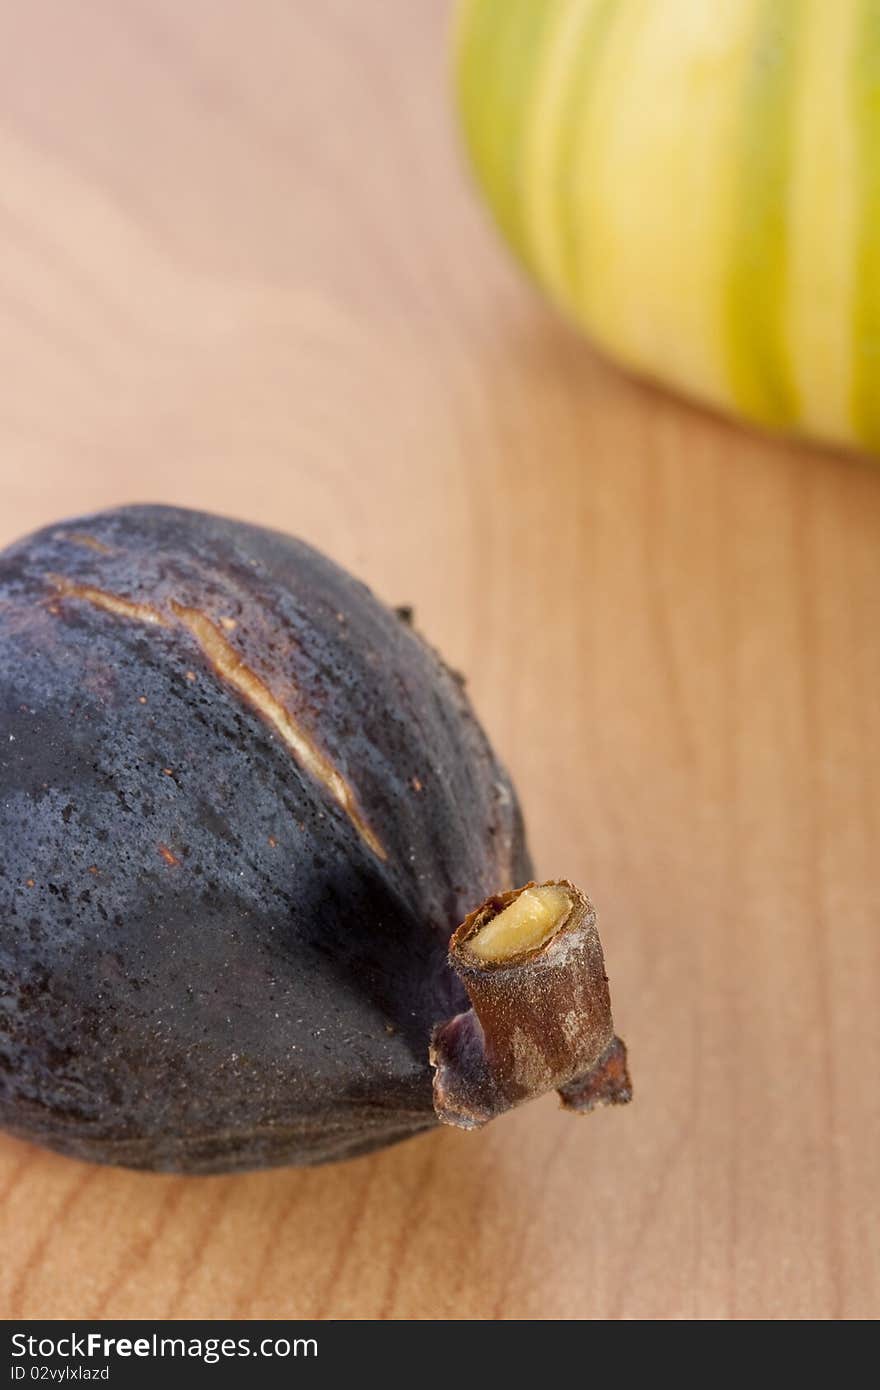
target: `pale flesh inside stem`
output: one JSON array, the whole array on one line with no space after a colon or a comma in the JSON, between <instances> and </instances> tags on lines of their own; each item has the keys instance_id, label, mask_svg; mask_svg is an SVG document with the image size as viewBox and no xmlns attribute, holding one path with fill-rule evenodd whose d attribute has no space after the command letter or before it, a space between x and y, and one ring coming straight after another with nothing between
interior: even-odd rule
<instances>
[{"instance_id":1,"label":"pale flesh inside stem","mask_svg":"<svg viewBox=\"0 0 880 1390\"><path fill-rule=\"evenodd\" d=\"M528 887L512 902L464 943L468 954L487 964L500 963L538 949L546 943L563 924L571 909L571 900L565 890L554 885Z\"/></svg>"}]
</instances>

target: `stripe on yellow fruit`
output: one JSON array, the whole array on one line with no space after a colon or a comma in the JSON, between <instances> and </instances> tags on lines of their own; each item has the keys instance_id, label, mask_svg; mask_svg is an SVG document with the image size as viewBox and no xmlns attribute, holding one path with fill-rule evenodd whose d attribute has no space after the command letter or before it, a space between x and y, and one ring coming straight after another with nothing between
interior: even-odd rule
<instances>
[{"instance_id":1,"label":"stripe on yellow fruit","mask_svg":"<svg viewBox=\"0 0 880 1390\"><path fill-rule=\"evenodd\" d=\"M620 0L568 0L546 45L535 86L526 137L522 183L527 229L535 269L563 309L569 312L582 229L573 223L568 183L576 155L579 132L578 115L592 86L591 78L610 21Z\"/></svg>"},{"instance_id":2,"label":"stripe on yellow fruit","mask_svg":"<svg viewBox=\"0 0 880 1390\"><path fill-rule=\"evenodd\" d=\"M647 0L617 0L607 21L591 70L591 77L570 109L572 125L568 166L561 170L560 191L560 216L566 229L572 256L570 288L576 316L615 347L619 344L609 335L614 326L612 285L616 263L624 251L616 235L608 204L616 152L614 134L627 103L620 101L621 82L627 81L628 58L648 8Z\"/></svg>"},{"instance_id":3,"label":"stripe on yellow fruit","mask_svg":"<svg viewBox=\"0 0 880 1390\"><path fill-rule=\"evenodd\" d=\"M491 165L491 126L488 118L489 100L497 75L494 59L506 11L506 0L463 0L459 7L456 31L456 94L468 153L475 172L485 193L492 199L495 173Z\"/></svg>"},{"instance_id":4,"label":"stripe on yellow fruit","mask_svg":"<svg viewBox=\"0 0 880 1390\"><path fill-rule=\"evenodd\" d=\"M598 337L627 363L641 371L670 375L704 397L720 402L729 400L728 366L723 339L723 294L729 226L734 213L734 178L730 152L740 114L739 88L748 63L755 0L678 0L673 9L657 3L630 4L630 22L615 32L614 54L601 78L604 99L596 104L590 140L583 142L578 176L588 217L583 239L595 246L581 290L584 310Z\"/></svg>"},{"instance_id":5,"label":"stripe on yellow fruit","mask_svg":"<svg viewBox=\"0 0 880 1390\"><path fill-rule=\"evenodd\" d=\"M880 0L861 0L852 68L853 118L858 134L857 167L858 223L855 241L856 276L855 307L852 323L854 370L852 398L856 432L860 440L872 449L880 449Z\"/></svg>"},{"instance_id":6,"label":"stripe on yellow fruit","mask_svg":"<svg viewBox=\"0 0 880 1390\"><path fill-rule=\"evenodd\" d=\"M794 113L790 194L789 266L784 334L787 342L795 397L799 404L799 427L826 437L847 436L852 433L853 349L852 318L854 271L856 144L852 108L851 70L856 32L856 5L808 0L799 48L800 64Z\"/></svg>"},{"instance_id":7,"label":"stripe on yellow fruit","mask_svg":"<svg viewBox=\"0 0 880 1390\"><path fill-rule=\"evenodd\" d=\"M736 405L756 421L775 427L791 425L799 415L786 328L787 274L790 237L790 197L794 118L802 19L806 10L801 0L760 0L750 62L742 96L742 116L739 140L730 153L739 170L726 297L727 340L731 389Z\"/></svg>"},{"instance_id":8,"label":"stripe on yellow fruit","mask_svg":"<svg viewBox=\"0 0 880 1390\"><path fill-rule=\"evenodd\" d=\"M466 7L473 27L472 44L463 50L460 91L467 132L492 210L502 231L527 265L531 263L530 249L522 227L524 200L520 186L525 134L530 111L530 94L536 79L542 47L568 0L486 0ZM467 29L467 14L461 21Z\"/></svg>"}]
</instances>

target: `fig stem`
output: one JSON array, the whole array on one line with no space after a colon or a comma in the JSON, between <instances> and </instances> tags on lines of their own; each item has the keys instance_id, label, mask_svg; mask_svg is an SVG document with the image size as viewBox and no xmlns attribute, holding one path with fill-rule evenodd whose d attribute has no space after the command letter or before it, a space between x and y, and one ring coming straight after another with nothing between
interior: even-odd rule
<instances>
[{"instance_id":1,"label":"fig stem","mask_svg":"<svg viewBox=\"0 0 880 1390\"><path fill-rule=\"evenodd\" d=\"M566 1109L585 1113L601 1104L624 1104L631 1096L624 1044L614 1034L607 979L594 908L585 894L567 879L522 888L490 897L466 918L450 939L449 962L461 980L473 1007L434 1028L429 1058L434 1069L434 1108L441 1122L469 1129L476 1128L515 1105L556 1088Z\"/></svg>"}]
</instances>

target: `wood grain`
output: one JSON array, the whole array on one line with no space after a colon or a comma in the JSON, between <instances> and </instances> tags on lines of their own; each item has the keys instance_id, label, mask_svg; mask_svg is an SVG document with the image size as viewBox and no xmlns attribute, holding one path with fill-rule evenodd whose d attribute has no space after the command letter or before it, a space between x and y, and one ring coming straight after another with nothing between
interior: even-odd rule
<instances>
[{"instance_id":1,"label":"wood grain","mask_svg":"<svg viewBox=\"0 0 880 1390\"><path fill-rule=\"evenodd\" d=\"M0 540L58 517L137 498L201 506L284 527L321 546L395 602L414 602L421 627L468 676L477 705L521 787L540 873L583 881L599 905L619 1028L630 1044L637 1099L626 1111L573 1120L546 1098L473 1136L446 1130L342 1167L198 1181L91 1169L8 1140L0 1142L0 1309L6 1316L85 1317L865 1318L880 1314L880 1061L878 859L880 821L880 473L872 466L758 439L614 373L549 312L500 251L461 172L447 105L443 0L262 0L34 1L0 7Z\"/></svg>"}]
</instances>

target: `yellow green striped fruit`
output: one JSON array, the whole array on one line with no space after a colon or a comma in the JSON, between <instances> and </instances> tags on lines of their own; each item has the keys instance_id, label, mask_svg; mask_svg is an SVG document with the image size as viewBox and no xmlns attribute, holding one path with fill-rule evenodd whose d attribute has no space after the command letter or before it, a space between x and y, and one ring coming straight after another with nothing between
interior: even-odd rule
<instances>
[{"instance_id":1,"label":"yellow green striped fruit","mask_svg":"<svg viewBox=\"0 0 880 1390\"><path fill-rule=\"evenodd\" d=\"M622 363L762 425L880 450L880 0L460 0L456 33L456 83L466 140L480 185L506 238L554 300Z\"/></svg>"}]
</instances>

